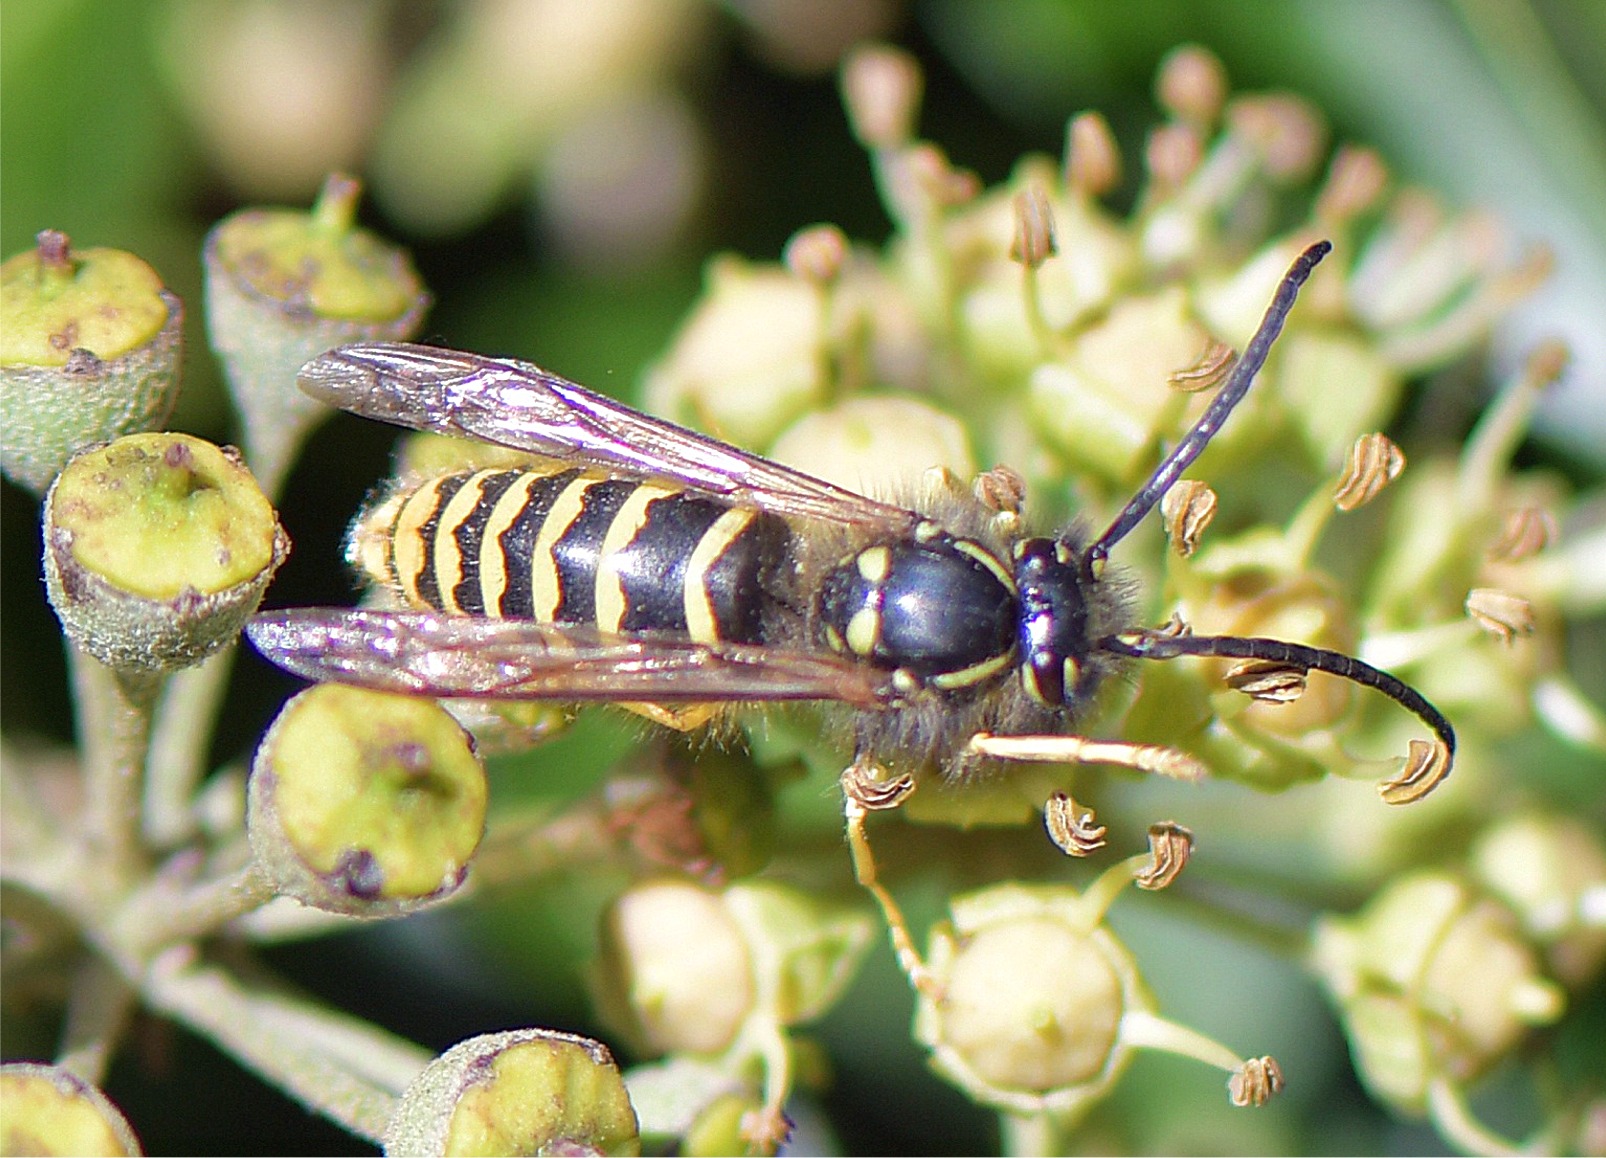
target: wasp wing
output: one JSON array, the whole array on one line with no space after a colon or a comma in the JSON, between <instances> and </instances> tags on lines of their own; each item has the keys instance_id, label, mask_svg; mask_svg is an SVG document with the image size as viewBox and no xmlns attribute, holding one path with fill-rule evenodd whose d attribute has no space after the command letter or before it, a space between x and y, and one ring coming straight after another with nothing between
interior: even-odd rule
<instances>
[{"instance_id":1,"label":"wasp wing","mask_svg":"<svg viewBox=\"0 0 1606 1158\"><path fill-rule=\"evenodd\" d=\"M469 437L552 458L587 463L637 476L665 477L736 503L774 512L903 534L919 517L906 509L881 503L661 419L654 418L527 363L414 344L373 342L342 346L308 361L297 381L306 393L359 415L423 431Z\"/></svg>"},{"instance_id":2,"label":"wasp wing","mask_svg":"<svg viewBox=\"0 0 1606 1158\"><path fill-rule=\"evenodd\" d=\"M887 674L834 656L751 644L697 643L678 636L604 634L587 627L544 624L529 620L447 616L431 612L325 608L296 608L257 615L245 630L257 650L277 665L309 680L341 682L404 694L450 697L540 700L687 702L832 700L862 707L885 707L893 697Z\"/></svg>"}]
</instances>

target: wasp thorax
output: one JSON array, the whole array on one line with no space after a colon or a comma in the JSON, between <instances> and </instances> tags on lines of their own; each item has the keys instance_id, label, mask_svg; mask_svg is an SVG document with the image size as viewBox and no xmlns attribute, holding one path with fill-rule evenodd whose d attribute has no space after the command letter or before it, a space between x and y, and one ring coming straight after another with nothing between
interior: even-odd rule
<instances>
[{"instance_id":1,"label":"wasp thorax","mask_svg":"<svg viewBox=\"0 0 1606 1158\"><path fill-rule=\"evenodd\" d=\"M884 666L905 670L939 690L973 686L1001 672L1014 658L1018 610L1014 583L998 560L980 543L938 533L922 541L914 539L874 545L852 555L825 576L816 601L822 638L830 649Z\"/></svg>"}]
</instances>

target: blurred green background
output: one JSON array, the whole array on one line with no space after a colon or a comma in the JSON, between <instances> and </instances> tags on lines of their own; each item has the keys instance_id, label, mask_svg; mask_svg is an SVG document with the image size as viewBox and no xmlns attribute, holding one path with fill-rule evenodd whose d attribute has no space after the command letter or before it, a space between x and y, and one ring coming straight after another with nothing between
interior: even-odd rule
<instances>
[{"instance_id":1,"label":"blurred green background","mask_svg":"<svg viewBox=\"0 0 1606 1158\"><path fill-rule=\"evenodd\" d=\"M1576 357L1527 454L1597 480L1606 458L1606 7L1597 0L1022 0L897 3L892 0L570 0L463 3L368 0L7 0L0 12L0 238L5 256L29 247L41 228L140 253L186 301L188 352L177 426L223 442L234 434L203 329L198 256L204 232L224 214L250 203L308 204L327 169L349 168L371 186L364 222L410 248L437 301L424 336L453 346L528 357L591 386L627 397L699 293L704 260L723 249L770 261L797 227L826 219L873 244L888 232L865 159L845 126L833 69L842 49L862 36L885 37L919 56L928 80L920 131L992 184L1027 150L1059 153L1067 116L1092 107L1106 113L1132 162L1154 113L1153 70L1167 49L1194 40L1220 55L1236 89L1288 88L1309 98L1331 118L1334 138L1376 145L1400 177L1438 189L1451 204L1493 207L1522 240L1547 240L1559 253L1557 277L1498 334L1492 357L1508 366L1540 336L1565 336ZM1259 1115L1222 1113L1216 1078L1170 1061L1140 1061L1109 1112L1129 1120L1165 1082L1177 1095L1122 1144L1163 1151L1433 1152L1432 1134L1390 1122L1360 1092L1315 988L1285 967L1230 952L1209 933L1182 947L1169 926L1165 952L1144 957L1167 1011L1222 1034L1300 1063L1299 1087ZM438 1048L474 1032L531 1022L587 1031L587 1011L570 967L587 953L580 922L535 903L518 909L522 937L546 939L550 968L510 978L493 939L466 935L460 917L438 917L280 952L275 962L334 1001ZM994 1149L994 1121L929 1076L908 1037L909 995L882 954L825 1031L839 1074L829 1113L852 1152ZM152 1151L361 1152L358 1144L258 1085L198 1041L152 1024L109 1083ZM282 504L295 552L269 596L274 605L349 601L355 593L338 557L344 524L385 469L394 432L341 416L316 434ZM35 503L6 483L0 561L0 705L7 735L68 740L71 715L59 638L39 581ZM241 758L291 685L246 658L217 740L216 761ZM611 717L592 717L568 758L580 770L605 762ZM403 977L376 971L375 943L420 965ZM1203 1000L1236 992L1243 1010ZM1093 1130L1089 1149L1119 1143Z\"/></svg>"}]
</instances>

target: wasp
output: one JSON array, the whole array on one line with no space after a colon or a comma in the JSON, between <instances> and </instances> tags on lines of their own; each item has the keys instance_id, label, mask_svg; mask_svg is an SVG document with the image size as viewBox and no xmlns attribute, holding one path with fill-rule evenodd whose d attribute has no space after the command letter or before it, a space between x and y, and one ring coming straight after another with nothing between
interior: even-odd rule
<instances>
[{"instance_id":1,"label":"wasp","mask_svg":"<svg viewBox=\"0 0 1606 1158\"><path fill-rule=\"evenodd\" d=\"M403 487L358 519L349 546L357 565L396 594L407 610L298 608L259 615L247 632L263 655L300 676L428 696L623 702L683 727L707 718L695 706L736 702L829 701L849 706L855 758L845 778L856 868L887 909L859 830L865 809L894 805L912 781L881 779L884 767L933 768L954 780L996 761L1104 762L1185 777L1202 773L1192 756L1162 746L1091 740L1075 733L1100 689L1134 661L1210 655L1323 671L1377 690L1416 714L1438 736L1447 773L1456 742L1450 722L1414 688L1352 656L1291 642L1137 628L1133 582L1107 558L1196 459L1252 385L1309 274L1331 247L1324 241L1305 250L1283 278L1259 327L1210 404L1101 535L1074 525L1047 537L1024 533L1008 485L936 492L913 507L878 501L638 411L526 363L410 344L356 343L313 358L298 376L303 391L356 414L424 431L477 439L539 456L540 466L451 473Z\"/></svg>"}]
</instances>

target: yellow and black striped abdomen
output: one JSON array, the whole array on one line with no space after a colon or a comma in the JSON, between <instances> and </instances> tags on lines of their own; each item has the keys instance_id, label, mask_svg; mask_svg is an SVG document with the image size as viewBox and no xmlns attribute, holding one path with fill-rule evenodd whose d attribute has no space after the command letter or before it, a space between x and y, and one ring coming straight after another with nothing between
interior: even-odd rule
<instances>
[{"instance_id":1,"label":"yellow and black striped abdomen","mask_svg":"<svg viewBox=\"0 0 1606 1158\"><path fill-rule=\"evenodd\" d=\"M588 625L610 633L679 632L699 641L763 642L765 576L785 558L789 529L777 517L672 486L576 469L502 470L442 475L389 499L366 518L355 536L378 546L377 558L367 547L356 552L371 576L392 583L410 605L453 613Z\"/></svg>"}]
</instances>

